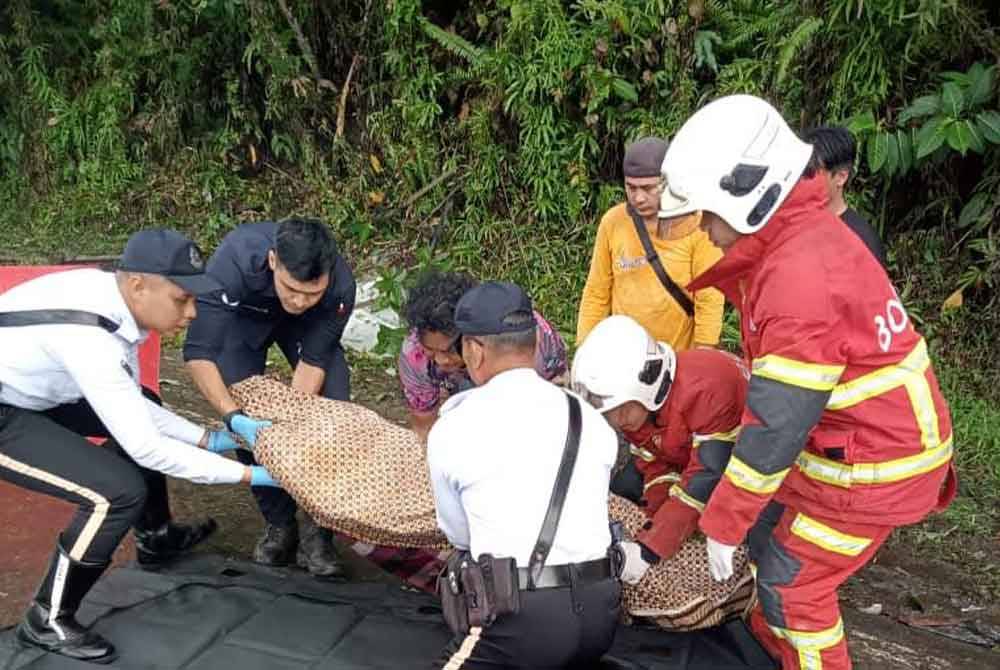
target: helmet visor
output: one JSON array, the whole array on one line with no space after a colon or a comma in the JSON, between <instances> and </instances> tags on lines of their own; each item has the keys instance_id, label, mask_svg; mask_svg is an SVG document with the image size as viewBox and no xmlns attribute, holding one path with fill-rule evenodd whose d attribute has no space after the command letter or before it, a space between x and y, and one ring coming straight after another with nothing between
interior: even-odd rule
<instances>
[{"instance_id":1,"label":"helmet visor","mask_svg":"<svg viewBox=\"0 0 1000 670\"><path fill-rule=\"evenodd\" d=\"M664 183L660 199L659 218L670 218L691 213L697 209L692 204L689 198L672 189L669 180L664 177Z\"/></svg>"},{"instance_id":2,"label":"helmet visor","mask_svg":"<svg viewBox=\"0 0 1000 670\"><path fill-rule=\"evenodd\" d=\"M614 396L607 396L594 393L589 390L586 385L581 382L574 382L571 389L580 396L584 400L598 411L602 413L608 411L618 404L614 402Z\"/></svg>"}]
</instances>

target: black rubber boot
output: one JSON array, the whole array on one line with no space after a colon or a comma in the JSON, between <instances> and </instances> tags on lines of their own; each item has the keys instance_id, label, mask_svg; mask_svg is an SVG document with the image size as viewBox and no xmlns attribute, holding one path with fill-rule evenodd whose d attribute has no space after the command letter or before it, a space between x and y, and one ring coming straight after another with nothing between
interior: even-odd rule
<instances>
[{"instance_id":1,"label":"black rubber boot","mask_svg":"<svg viewBox=\"0 0 1000 670\"><path fill-rule=\"evenodd\" d=\"M134 530L138 562L143 568L155 567L173 559L189 551L209 537L217 530L218 526L214 519L209 518L190 525L168 522L155 529L142 529L137 526Z\"/></svg>"},{"instance_id":2,"label":"black rubber boot","mask_svg":"<svg viewBox=\"0 0 1000 670\"><path fill-rule=\"evenodd\" d=\"M112 662L117 656L114 646L100 635L85 628L76 621L75 614L84 597L105 570L108 564L97 564L77 562L58 546L51 560L49 569L28 611L16 631L17 638L24 644L81 661L104 664Z\"/></svg>"},{"instance_id":3,"label":"black rubber boot","mask_svg":"<svg viewBox=\"0 0 1000 670\"><path fill-rule=\"evenodd\" d=\"M328 529L318 526L311 517L305 515L302 525L301 534L297 556L298 565L306 569L314 576L320 578L335 578L344 576L345 570L332 542L332 532Z\"/></svg>"},{"instance_id":4,"label":"black rubber boot","mask_svg":"<svg viewBox=\"0 0 1000 670\"><path fill-rule=\"evenodd\" d=\"M291 525L281 526L267 523L262 536L255 548L253 556L254 561L262 565L275 566L282 566L287 565L293 561L299 538L297 524L293 521Z\"/></svg>"}]
</instances>

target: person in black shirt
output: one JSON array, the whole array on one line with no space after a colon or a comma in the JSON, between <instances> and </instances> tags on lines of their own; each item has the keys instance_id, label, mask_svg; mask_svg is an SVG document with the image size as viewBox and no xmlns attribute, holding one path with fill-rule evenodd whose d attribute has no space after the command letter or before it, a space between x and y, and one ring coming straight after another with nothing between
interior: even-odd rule
<instances>
[{"instance_id":1,"label":"person in black shirt","mask_svg":"<svg viewBox=\"0 0 1000 670\"><path fill-rule=\"evenodd\" d=\"M355 304L356 284L352 272L325 225L318 220L291 218L283 221L243 224L228 234L208 262L206 271L224 287L219 292L199 298L198 315L188 329L183 356L199 390L222 416L230 430L242 436L252 436L265 424L245 416L226 387L264 371L268 349L276 343L294 370L291 386L297 390L339 400L350 400L349 373L340 340ZM339 576L344 571L333 548L331 534L306 516L300 534L294 500L280 488L254 488L254 494L267 526L253 553L255 561L279 566L295 560L317 577ZM249 451L238 455L252 462Z\"/></svg>"},{"instance_id":2,"label":"person in black shirt","mask_svg":"<svg viewBox=\"0 0 1000 670\"><path fill-rule=\"evenodd\" d=\"M886 268L886 259L884 247L876 231L858 212L848 206L844 199L844 190L853 172L856 152L856 143L850 131L842 127L822 126L811 129L804 133L803 140L814 146L813 164L826 181L829 195L828 209L841 218L844 222L865 244L882 265Z\"/></svg>"}]
</instances>

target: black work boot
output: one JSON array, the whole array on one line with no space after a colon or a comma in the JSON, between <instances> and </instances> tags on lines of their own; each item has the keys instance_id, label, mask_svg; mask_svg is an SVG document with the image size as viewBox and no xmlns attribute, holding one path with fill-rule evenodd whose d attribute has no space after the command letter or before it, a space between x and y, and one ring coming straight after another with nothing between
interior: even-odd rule
<instances>
[{"instance_id":1,"label":"black work boot","mask_svg":"<svg viewBox=\"0 0 1000 670\"><path fill-rule=\"evenodd\" d=\"M75 614L83 598L104 571L108 564L85 563L73 560L62 548L57 546L48 571L22 622L17 626L16 637L24 644L80 661L105 664L114 661L117 655L114 646L100 635L87 629L76 621Z\"/></svg>"},{"instance_id":2,"label":"black work boot","mask_svg":"<svg viewBox=\"0 0 1000 670\"><path fill-rule=\"evenodd\" d=\"M154 567L171 560L187 552L216 532L218 526L214 519L209 518L189 525L168 522L156 528L146 529L137 526L134 530L138 563L143 567Z\"/></svg>"},{"instance_id":3,"label":"black work boot","mask_svg":"<svg viewBox=\"0 0 1000 670\"><path fill-rule=\"evenodd\" d=\"M297 554L297 562L299 566L305 568L314 576L320 578L334 578L344 576L345 571L332 542L332 532L328 529L318 526L311 517L305 515L302 523L301 538Z\"/></svg>"},{"instance_id":4,"label":"black work boot","mask_svg":"<svg viewBox=\"0 0 1000 670\"><path fill-rule=\"evenodd\" d=\"M270 566L282 566L287 565L293 561L299 538L297 523L293 520L289 526L282 526L266 523L263 534L254 549L253 560L257 563Z\"/></svg>"}]
</instances>

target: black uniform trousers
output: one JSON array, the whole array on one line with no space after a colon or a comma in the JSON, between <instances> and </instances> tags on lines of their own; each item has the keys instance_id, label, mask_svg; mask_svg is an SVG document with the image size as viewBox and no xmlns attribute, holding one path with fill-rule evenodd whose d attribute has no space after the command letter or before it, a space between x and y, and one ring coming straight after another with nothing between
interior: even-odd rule
<instances>
[{"instance_id":1,"label":"black uniform trousers","mask_svg":"<svg viewBox=\"0 0 1000 670\"><path fill-rule=\"evenodd\" d=\"M0 404L0 477L15 485L74 503L79 507L59 539L61 546L73 560L99 564L107 563L123 537L133 525L157 527L170 519L165 476L161 473L140 468L112 438L102 447L92 443L83 436L105 437L109 434L87 402L61 406L45 412L37 412ZM147 506L147 491L152 492Z\"/></svg>"},{"instance_id":2,"label":"black uniform trousers","mask_svg":"<svg viewBox=\"0 0 1000 670\"><path fill-rule=\"evenodd\" d=\"M256 331L262 328L268 328L272 331L260 340L264 341L261 347L254 347L247 340L253 341L258 338L234 336L225 338L223 348L215 362L226 386L265 372L267 352L272 344L277 344L291 367L295 367L300 359L300 345L303 335L302 320L293 318L286 319L276 325L249 318L240 320L234 330L241 331L245 329ZM293 498L282 489L275 487L252 487L253 494L264 519L270 524L287 527L294 523L297 506ZM341 345L337 344L331 354L325 370L325 377L321 395L327 398L346 401L350 399L350 379L344 351ZM246 465L258 464L250 451L236 450L236 457Z\"/></svg>"},{"instance_id":3,"label":"black uniform trousers","mask_svg":"<svg viewBox=\"0 0 1000 670\"><path fill-rule=\"evenodd\" d=\"M537 670L579 669L598 668L601 657L611 647L619 620L621 605L621 584L617 579L609 578L586 584L574 583L570 586L529 591L523 589L520 594L520 609L518 613L499 617L492 625L484 629L475 628L467 635L454 637L445 650L443 656L433 667L448 670L466 669L529 668Z\"/></svg>"}]
</instances>

